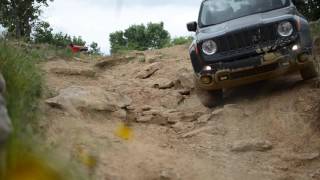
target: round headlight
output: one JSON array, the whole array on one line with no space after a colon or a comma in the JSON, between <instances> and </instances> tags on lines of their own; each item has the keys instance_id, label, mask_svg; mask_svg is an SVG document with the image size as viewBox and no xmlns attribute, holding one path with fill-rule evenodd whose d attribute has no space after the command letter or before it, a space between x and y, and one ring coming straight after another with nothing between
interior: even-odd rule
<instances>
[{"instance_id":1,"label":"round headlight","mask_svg":"<svg viewBox=\"0 0 320 180\"><path fill-rule=\"evenodd\" d=\"M294 31L292 23L291 23L287 21L285 22L283 22L278 25L278 31L279 35L284 36L282 37L287 37L291 35L292 35L293 31Z\"/></svg>"},{"instance_id":2,"label":"round headlight","mask_svg":"<svg viewBox=\"0 0 320 180\"><path fill-rule=\"evenodd\" d=\"M202 49L204 53L208 55L212 55L216 53L217 51L217 44L212 40L207 40L209 41L205 41L202 45Z\"/></svg>"}]
</instances>

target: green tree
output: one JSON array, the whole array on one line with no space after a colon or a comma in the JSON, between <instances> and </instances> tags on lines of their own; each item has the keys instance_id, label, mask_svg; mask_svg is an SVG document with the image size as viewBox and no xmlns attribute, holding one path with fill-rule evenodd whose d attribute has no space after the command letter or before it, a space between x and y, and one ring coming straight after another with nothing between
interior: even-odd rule
<instances>
[{"instance_id":1,"label":"green tree","mask_svg":"<svg viewBox=\"0 0 320 180\"><path fill-rule=\"evenodd\" d=\"M165 47L166 45L170 43L170 36L168 32L164 29L164 25L161 21L161 23L150 23L146 26L142 24L140 25L133 25L128 28L124 31L117 31L113 33L110 34L111 53L115 53L120 51L123 50L138 50L157 49Z\"/></svg>"},{"instance_id":2,"label":"green tree","mask_svg":"<svg viewBox=\"0 0 320 180\"><path fill-rule=\"evenodd\" d=\"M122 31L117 31L115 32L110 34L110 39L109 39L111 46L111 53L116 53L120 51L120 50L127 49L127 41L124 37L124 32Z\"/></svg>"},{"instance_id":3,"label":"green tree","mask_svg":"<svg viewBox=\"0 0 320 180\"><path fill-rule=\"evenodd\" d=\"M150 23L147 25L146 34L146 39L148 47L149 48L157 49L165 47L165 45L169 44L170 40L170 36L168 31L164 30L164 23L162 22L160 23Z\"/></svg>"},{"instance_id":4,"label":"green tree","mask_svg":"<svg viewBox=\"0 0 320 180\"><path fill-rule=\"evenodd\" d=\"M71 43L72 43L72 41L71 36L70 36L67 34L65 34L61 32L54 34L53 37L53 41L51 42L47 42L50 44L54 45L58 47L65 47Z\"/></svg>"},{"instance_id":5,"label":"green tree","mask_svg":"<svg viewBox=\"0 0 320 180\"><path fill-rule=\"evenodd\" d=\"M48 22L40 21L42 22L38 22L35 27L34 30L33 36L35 43L46 43L51 44L53 41L53 32L52 34L53 29L51 28L49 23Z\"/></svg>"},{"instance_id":6,"label":"green tree","mask_svg":"<svg viewBox=\"0 0 320 180\"><path fill-rule=\"evenodd\" d=\"M32 28L35 24L35 22L38 18L41 12L40 8L43 6L48 6L48 1L54 1L52 0L0 0L0 23L5 27L9 29L7 30L17 38L26 37L26 38L30 38Z\"/></svg>"},{"instance_id":7,"label":"green tree","mask_svg":"<svg viewBox=\"0 0 320 180\"><path fill-rule=\"evenodd\" d=\"M139 25L133 25L126 29L124 33L125 39L127 39L127 45L130 50L144 50L148 49L148 41L147 37L146 28L143 24Z\"/></svg>"},{"instance_id":8,"label":"green tree","mask_svg":"<svg viewBox=\"0 0 320 180\"><path fill-rule=\"evenodd\" d=\"M98 43L94 42L93 41L90 45L90 53L93 54L100 54L101 52L100 53L100 48L98 47Z\"/></svg>"},{"instance_id":9,"label":"green tree","mask_svg":"<svg viewBox=\"0 0 320 180\"><path fill-rule=\"evenodd\" d=\"M75 37L77 36L73 36L72 41L71 42L76 45L84 46L86 43L87 42L83 40L81 36Z\"/></svg>"},{"instance_id":10,"label":"green tree","mask_svg":"<svg viewBox=\"0 0 320 180\"><path fill-rule=\"evenodd\" d=\"M86 43L82 38L81 36L76 37L76 36L71 37L70 35L62 33L62 32L57 33L53 33L53 29L48 22L47 22L42 21L37 23L34 29L33 35L33 39L35 43L45 43L57 46L58 47L65 47L71 43L77 45L84 46Z\"/></svg>"}]
</instances>

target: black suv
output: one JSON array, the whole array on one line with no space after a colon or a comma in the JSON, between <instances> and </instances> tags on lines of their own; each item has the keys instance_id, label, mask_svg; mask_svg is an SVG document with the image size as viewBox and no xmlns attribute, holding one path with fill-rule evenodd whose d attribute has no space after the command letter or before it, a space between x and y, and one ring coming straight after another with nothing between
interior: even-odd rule
<instances>
[{"instance_id":1,"label":"black suv","mask_svg":"<svg viewBox=\"0 0 320 180\"><path fill-rule=\"evenodd\" d=\"M298 2L291 0L204 0L201 5L198 22L192 22L187 24L188 31L196 32L195 40L192 43L189 50L192 64L195 74L195 81L197 93L203 104L208 107L213 107L222 101L223 97L223 89L272 78L293 72L300 71L302 78L306 80L316 77L318 73L312 57L312 39L308 21L297 10L294 4Z\"/></svg>"}]
</instances>

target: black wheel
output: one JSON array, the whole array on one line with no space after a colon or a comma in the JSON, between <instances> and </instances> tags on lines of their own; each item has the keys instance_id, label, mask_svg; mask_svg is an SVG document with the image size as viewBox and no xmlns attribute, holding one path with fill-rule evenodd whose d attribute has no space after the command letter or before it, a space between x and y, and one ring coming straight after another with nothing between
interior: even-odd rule
<instances>
[{"instance_id":1,"label":"black wheel","mask_svg":"<svg viewBox=\"0 0 320 180\"><path fill-rule=\"evenodd\" d=\"M302 68L300 71L301 77L302 75L303 80L307 80L312 79L318 77L318 73L316 63L314 62L312 62L308 64L307 63L306 67Z\"/></svg>"},{"instance_id":2,"label":"black wheel","mask_svg":"<svg viewBox=\"0 0 320 180\"><path fill-rule=\"evenodd\" d=\"M311 58L311 62L304 67L304 68L300 70L301 78L302 76L303 80L307 80L315 78L319 76L320 69L319 56L318 58L319 53L317 52L319 48L316 41L315 40L313 47L313 51L311 56L308 57Z\"/></svg>"},{"instance_id":3,"label":"black wheel","mask_svg":"<svg viewBox=\"0 0 320 180\"><path fill-rule=\"evenodd\" d=\"M310 55L311 61L311 62L302 69L301 68L300 73L303 79L306 80L312 79L317 77L319 76L320 68L319 56L320 42L320 38L316 38L313 43L313 51L311 57Z\"/></svg>"},{"instance_id":4,"label":"black wheel","mask_svg":"<svg viewBox=\"0 0 320 180\"><path fill-rule=\"evenodd\" d=\"M199 99L203 105L209 108L212 108L217 106L221 104L222 104L223 100L223 90L212 90L212 91L200 89L196 82L195 87L195 91Z\"/></svg>"}]
</instances>

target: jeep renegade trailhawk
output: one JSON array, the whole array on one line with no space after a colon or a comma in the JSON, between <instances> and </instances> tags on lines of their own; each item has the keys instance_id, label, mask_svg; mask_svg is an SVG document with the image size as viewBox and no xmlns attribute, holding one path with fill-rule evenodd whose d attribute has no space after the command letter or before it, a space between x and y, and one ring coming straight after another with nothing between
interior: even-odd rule
<instances>
[{"instance_id":1,"label":"jeep renegade trailhawk","mask_svg":"<svg viewBox=\"0 0 320 180\"><path fill-rule=\"evenodd\" d=\"M204 0L201 5L198 22L192 22L187 24L188 31L196 32L195 40L192 43L189 50L192 64L195 74L196 91L202 103L208 107L213 107L222 101L224 88L229 88L258 81L272 78L293 72L300 71L302 78L306 80L317 76L317 72L315 64L312 57L312 39L308 21L297 10L293 0Z\"/></svg>"}]
</instances>

